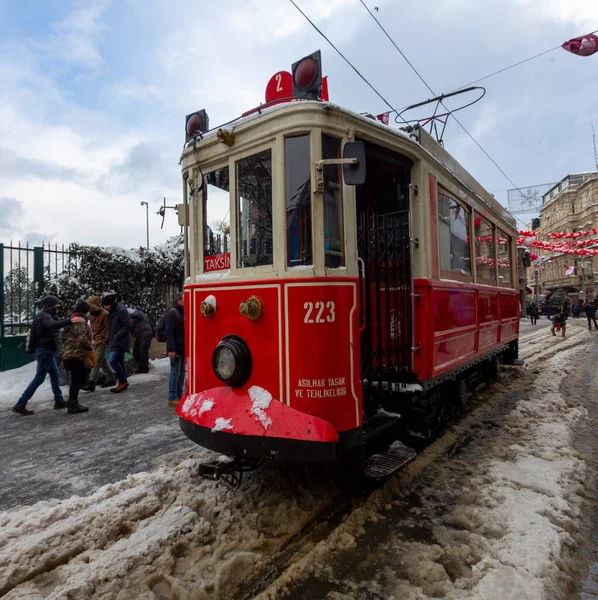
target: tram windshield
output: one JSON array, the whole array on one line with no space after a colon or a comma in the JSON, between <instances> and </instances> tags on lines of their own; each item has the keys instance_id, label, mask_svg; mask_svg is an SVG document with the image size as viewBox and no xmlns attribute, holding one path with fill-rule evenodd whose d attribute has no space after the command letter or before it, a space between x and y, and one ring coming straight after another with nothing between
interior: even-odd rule
<instances>
[{"instance_id":1,"label":"tram windshield","mask_svg":"<svg viewBox=\"0 0 598 600\"><path fill-rule=\"evenodd\" d=\"M203 188L204 216L204 256L213 256L228 252L229 210L230 205L229 172L228 166L205 175Z\"/></svg>"},{"instance_id":2,"label":"tram windshield","mask_svg":"<svg viewBox=\"0 0 598 600\"><path fill-rule=\"evenodd\" d=\"M237 215L237 268L269 265L273 265L273 229L272 206L272 159L270 149L236 161L237 197L236 205Z\"/></svg>"}]
</instances>

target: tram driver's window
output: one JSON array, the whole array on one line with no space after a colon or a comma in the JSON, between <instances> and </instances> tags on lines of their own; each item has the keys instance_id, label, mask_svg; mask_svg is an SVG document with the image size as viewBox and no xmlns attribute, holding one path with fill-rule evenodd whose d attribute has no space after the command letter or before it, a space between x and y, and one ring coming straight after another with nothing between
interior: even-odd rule
<instances>
[{"instance_id":1,"label":"tram driver's window","mask_svg":"<svg viewBox=\"0 0 598 600\"><path fill-rule=\"evenodd\" d=\"M476 273L478 281L482 281L496 283L494 251L494 243L493 228L492 224L486 221L477 215L474 216Z\"/></svg>"},{"instance_id":2,"label":"tram driver's window","mask_svg":"<svg viewBox=\"0 0 598 600\"><path fill-rule=\"evenodd\" d=\"M311 204L310 151L310 134L285 138L285 172L286 206L287 246L287 266L293 267L313 264L312 245Z\"/></svg>"},{"instance_id":3,"label":"tram driver's window","mask_svg":"<svg viewBox=\"0 0 598 600\"><path fill-rule=\"evenodd\" d=\"M326 268L336 268L345 266L343 224L342 180L342 165L326 165L324 169L324 229L325 263ZM341 158L341 140L328 135L322 134L322 159Z\"/></svg>"},{"instance_id":4,"label":"tram driver's window","mask_svg":"<svg viewBox=\"0 0 598 600\"><path fill-rule=\"evenodd\" d=\"M229 183L229 168L225 167L209 173L204 176L203 197L204 241L204 256L211 256L227 252L225 245L225 238L229 223L230 200Z\"/></svg>"},{"instance_id":5,"label":"tram driver's window","mask_svg":"<svg viewBox=\"0 0 598 600\"><path fill-rule=\"evenodd\" d=\"M497 257L499 281L499 285L503 287L513 287L511 279L511 263L510 256L511 238L506 233L499 229L497 231Z\"/></svg>"},{"instance_id":6,"label":"tram driver's window","mask_svg":"<svg viewBox=\"0 0 598 600\"><path fill-rule=\"evenodd\" d=\"M271 150L267 150L242 159L236 162L237 186L237 255L237 268L243 268L273 264L273 230L272 207L272 163Z\"/></svg>"},{"instance_id":7,"label":"tram driver's window","mask_svg":"<svg viewBox=\"0 0 598 600\"><path fill-rule=\"evenodd\" d=\"M451 197L439 192L438 197L438 221L439 249L441 270L450 273L455 273L467 277L471 277L470 228L470 215L469 210Z\"/></svg>"}]
</instances>

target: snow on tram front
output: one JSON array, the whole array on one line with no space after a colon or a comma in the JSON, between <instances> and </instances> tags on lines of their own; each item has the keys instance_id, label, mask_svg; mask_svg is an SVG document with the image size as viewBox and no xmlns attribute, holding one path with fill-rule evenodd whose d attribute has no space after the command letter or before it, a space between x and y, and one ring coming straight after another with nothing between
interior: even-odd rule
<instances>
[{"instance_id":1,"label":"snow on tram front","mask_svg":"<svg viewBox=\"0 0 598 600\"><path fill-rule=\"evenodd\" d=\"M446 172L449 161L434 160L430 150L448 153L422 131L402 132L327 102L319 51L293 64L291 73L275 73L267 87L266 103L221 128L210 129L205 110L187 116L185 145L181 159L185 200L179 207L179 220L185 231L186 391L177 408L183 433L200 445L233 458L234 469L242 472L267 459L306 463L332 462L400 424L401 416L430 417L431 389L456 367L462 374L481 357L491 366L515 357L519 312L512 268L509 274L510 287L500 286L497 267L492 266L496 289L484 282L490 313L496 309L498 333L477 349L475 358L461 342L451 345L448 334L438 358L428 352L430 326L426 324L439 302L464 324L474 314L452 295L464 295L467 277L451 285L440 285L445 259L438 244L447 241L464 254L463 230L431 240L437 230L427 197L437 201L441 180L456 197L457 179ZM472 178L461 185L469 191L479 189L480 214L495 243L499 235L509 240L496 265L513 264L516 231L501 207ZM395 467L413 458L415 453L404 447L389 460ZM463 263L475 285L478 276L470 255ZM223 470L216 465L204 468L204 475L218 478ZM477 340L480 322L470 323ZM474 212L469 208L468 219L474 228ZM448 305L442 298L443 292L451 296Z\"/></svg>"}]
</instances>

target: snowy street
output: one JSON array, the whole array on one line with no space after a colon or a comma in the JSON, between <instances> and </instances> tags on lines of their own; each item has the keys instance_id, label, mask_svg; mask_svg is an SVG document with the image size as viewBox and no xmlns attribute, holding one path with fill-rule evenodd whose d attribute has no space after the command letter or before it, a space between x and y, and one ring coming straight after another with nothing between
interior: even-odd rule
<instances>
[{"instance_id":1,"label":"snowy street","mask_svg":"<svg viewBox=\"0 0 598 600\"><path fill-rule=\"evenodd\" d=\"M593 435L596 391L595 367L598 356L598 332L588 332L585 319L569 319L566 339L551 337L546 318L535 327L521 320L520 355L526 366L506 369L501 381L476 393L470 410L405 468L379 486L351 493L333 483L329 470L266 466L246 477L240 490L198 478L197 464L215 458L182 436L174 411L165 405L167 363L159 360L149 375L132 377L129 392L116 396L103 389L80 397L91 409L87 415L69 416L52 409L50 386L46 382L29 404L37 413L24 419L7 412L32 374L32 366L0 374L0 405L2 409L0 517L0 597L11 599L167 599L292 598L342 600L457 598L540 600L596 597L598 586L586 573L596 558L590 549L594 523L595 480L598 443Z\"/></svg>"}]
</instances>

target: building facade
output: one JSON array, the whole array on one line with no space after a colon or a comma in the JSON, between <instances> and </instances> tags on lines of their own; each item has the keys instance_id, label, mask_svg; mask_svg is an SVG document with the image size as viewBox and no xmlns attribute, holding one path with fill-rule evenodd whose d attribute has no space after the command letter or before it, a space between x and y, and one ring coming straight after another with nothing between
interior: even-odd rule
<instances>
[{"instance_id":1,"label":"building facade","mask_svg":"<svg viewBox=\"0 0 598 600\"><path fill-rule=\"evenodd\" d=\"M569 174L543 196L540 218L541 225L536 229L537 239L543 241L549 241L548 234L553 233L587 231L593 227L598 228L598 171ZM562 289L568 293L573 305L585 300L594 301L598 296L598 256L582 256L566 254L558 254L535 248L532 252L541 256L528 271L528 285L533 291L532 298L541 302L547 295Z\"/></svg>"}]
</instances>

